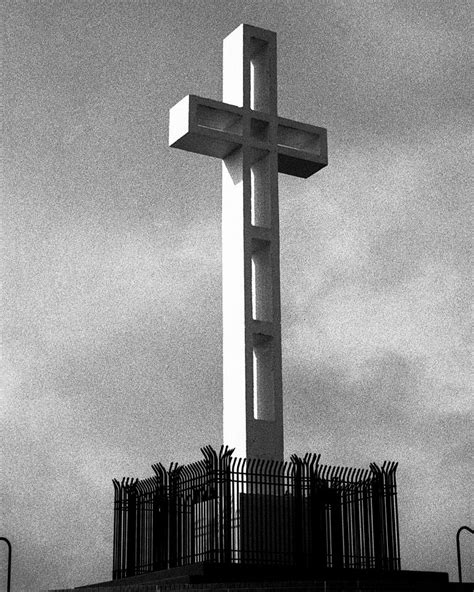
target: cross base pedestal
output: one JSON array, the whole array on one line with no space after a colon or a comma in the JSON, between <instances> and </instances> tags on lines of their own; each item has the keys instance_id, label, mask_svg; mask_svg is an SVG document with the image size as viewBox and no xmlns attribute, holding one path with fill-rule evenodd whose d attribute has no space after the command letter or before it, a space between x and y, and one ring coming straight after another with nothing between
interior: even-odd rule
<instances>
[{"instance_id":1,"label":"cross base pedestal","mask_svg":"<svg viewBox=\"0 0 474 592\"><path fill-rule=\"evenodd\" d=\"M249 565L240 565L224 566L204 563L165 570L134 577L100 583L74 589L78 592L153 592L158 591L163 592L241 592L244 586L246 592L348 592L419 592L427 590L431 592L472 592L472 584L459 585L449 582L448 574L440 572L400 571L392 573L363 570L333 570L303 569L284 567L269 567ZM69 590L55 590L49 592L72 592Z\"/></svg>"}]
</instances>

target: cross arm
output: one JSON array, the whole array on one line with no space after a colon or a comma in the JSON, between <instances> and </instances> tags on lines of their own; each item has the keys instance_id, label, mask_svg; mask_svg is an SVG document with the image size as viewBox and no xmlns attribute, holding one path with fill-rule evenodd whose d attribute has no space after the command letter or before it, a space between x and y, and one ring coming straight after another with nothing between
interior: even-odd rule
<instances>
[{"instance_id":1,"label":"cross arm","mask_svg":"<svg viewBox=\"0 0 474 592\"><path fill-rule=\"evenodd\" d=\"M169 146L214 157L224 158L243 143L243 116L240 107L192 95L188 95L173 107L170 111L169 140Z\"/></svg>"},{"instance_id":2,"label":"cross arm","mask_svg":"<svg viewBox=\"0 0 474 592\"><path fill-rule=\"evenodd\" d=\"M326 129L267 114L218 101L192 95L188 95L170 110L169 146L222 159L244 144L264 150L278 150L278 171L291 175L306 178L327 165L327 133Z\"/></svg>"},{"instance_id":3,"label":"cross arm","mask_svg":"<svg viewBox=\"0 0 474 592\"><path fill-rule=\"evenodd\" d=\"M306 178L317 172L328 164L327 153L327 129L310 125L279 117L277 128L278 162L278 171L284 173L295 176Z\"/></svg>"}]
</instances>

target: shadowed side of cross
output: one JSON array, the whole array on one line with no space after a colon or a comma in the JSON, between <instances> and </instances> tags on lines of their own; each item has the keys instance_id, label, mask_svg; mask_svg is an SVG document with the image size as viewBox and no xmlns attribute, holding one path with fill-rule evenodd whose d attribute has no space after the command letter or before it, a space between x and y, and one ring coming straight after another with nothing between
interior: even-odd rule
<instances>
[{"instance_id":1,"label":"shadowed side of cross","mask_svg":"<svg viewBox=\"0 0 474 592\"><path fill-rule=\"evenodd\" d=\"M278 187L278 172L306 178L327 165L327 135L325 129L279 117L277 113L277 88L276 33L247 25L241 25L224 40L223 103L189 94L170 110L169 145L173 147L222 159L223 240L224 420L224 443L236 448L238 456L283 460L283 412L282 397Z\"/></svg>"}]
</instances>

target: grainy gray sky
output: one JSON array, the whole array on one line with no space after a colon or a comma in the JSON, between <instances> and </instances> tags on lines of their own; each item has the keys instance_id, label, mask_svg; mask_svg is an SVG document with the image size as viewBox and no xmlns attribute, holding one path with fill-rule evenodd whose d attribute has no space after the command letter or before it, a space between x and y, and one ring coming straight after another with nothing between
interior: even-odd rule
<instances>
[{"instance_id":1,"label":"grainy gray sky","mask_svg":"<svg viewBox=\"0 0 474 592\"><path fill-rule=\"evenodd\" d=\"M278 33L280 115L328 128L330 166L306 181L280 175L282 313L286 454L319 451L325 463L363 466L386 459L399 460L399 502L403 568L456 572L455 532L470 521L469 351L470 199L468 88L468 33L472 6L464 1L170 1L5 1L5 112L6 118L4 348L2 534L11 538L14 547L13 592L79 585L111 578L113 477L151 475L151 463L197 460L202 444L221 444L221 371L220 162L167 148L168 109L188 93L220 99L222 39L243 21Z\"/></svg>"}]
</instances>

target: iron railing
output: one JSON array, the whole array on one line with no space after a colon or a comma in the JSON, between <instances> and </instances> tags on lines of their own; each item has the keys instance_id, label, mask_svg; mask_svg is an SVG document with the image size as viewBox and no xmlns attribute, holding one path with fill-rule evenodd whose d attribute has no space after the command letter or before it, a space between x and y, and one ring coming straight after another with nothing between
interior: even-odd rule
<instances>
[{"instance_id":1,"label":"iron railing","mask_svg":"<svg viewBox=\"0 0 474 592\"><path fill-rule=\"evenodd\" d=\"M295 566L308 566L400 570L400 560L396 480L397 463L386 462L380 467L371 463L369 470L320 465L320 455L308 454L301 458L293 455L290 462L234 458L230 449L222 447L219 453L208 446L202 449L204 459L186 466L171 465L168 470L161 464L153 464L154 476L144 480L132 479L114 480L115 494L113 580L163 569L203 562Z\"/></svg>"}]
</instances>

